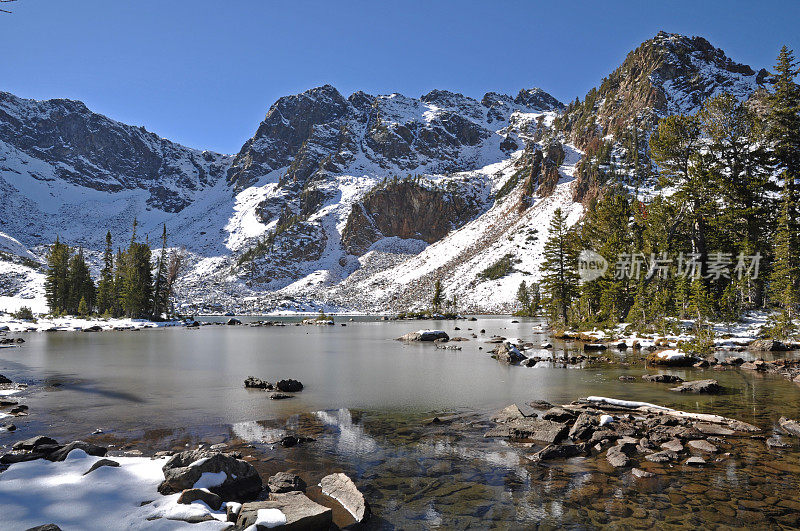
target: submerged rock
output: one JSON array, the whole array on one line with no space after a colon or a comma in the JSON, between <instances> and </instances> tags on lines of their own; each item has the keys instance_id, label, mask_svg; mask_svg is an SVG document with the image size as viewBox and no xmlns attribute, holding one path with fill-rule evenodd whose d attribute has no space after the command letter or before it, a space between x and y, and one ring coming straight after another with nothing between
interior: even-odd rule
<instances>
[{"instance_id":1,"label":"submerged rock","mask_svg":"<svg viewBox=\"0 0 800 531\"><path fill-rule=\"evenodd\" d=\"M656 475L654 473L637 468L633 468L632 467L631 472L634 477L641 478L648 478L653 477Z\"/></svg>"},{"instance_id":2,"label":"submerged rock","mask_svg":"<svg viewBox=\"0 0 800 531\"><path fill-rule=\"evenodd\" d=\"M584 442L579 444L551 444L546 446L532 455L528 456L529 460L536 462L553 459L564 459L584 455L586 454L588 445Z\"/></svg>"},{"instance_id":3,"label":"submerged rock","mask_svg":"<svg viewBox=\"0 0 800 531\"><path fill-rule=\"evenodd\" d=\"M787 433L796 437L800 437L800 422L786 418L787 417L781 417L779 420L779 424L782 430Z\"/></svg>"},{"instance_id":4,"label":"submerged rock","mask_svg":"<svg viewBox=\"0 0 800 531\"><path fill-rule=\"evenodd\" d=\"M687 447L704 452L711 453L717 453L718 449L714 444L702 439L697 440L692 440L687 443Z\"/></svg>"},{"instance_id":5,"label":"submerged rock","mask_svg":"<svg viewBox=\"0 0 800 531\"><path fill-rule=\"evenodd\" d=\"M680 386L670 389L671 391L710 394L716 394L720 392L721 388L716 380L710 379L706 380L699 380L687 382L684 383Z\"/></svg>"},{"instance_id":6,"label":"submerged rock","mask_svg":"<svg viewBox=\"0 0 800 531\"><path fill-rule=\"evenodd\" d=\"M363 495L349 477L342 473L337 473L326 476L321 480L320 485L322 493L338 501L353 517L359 524L369 518L370 514L370 508Z\"/></svg>"},{"instance_id":7,"label":"submerged rock","mask_svg":"<svg viewBox=\"0 0 800 531\"><path fill-rule=\"evenodd\" d=\"M675 375L667 374L647 374L642 376L642 379L649 382L662 383L682 383L683 379Z\"/></svg>"}]
</instances>

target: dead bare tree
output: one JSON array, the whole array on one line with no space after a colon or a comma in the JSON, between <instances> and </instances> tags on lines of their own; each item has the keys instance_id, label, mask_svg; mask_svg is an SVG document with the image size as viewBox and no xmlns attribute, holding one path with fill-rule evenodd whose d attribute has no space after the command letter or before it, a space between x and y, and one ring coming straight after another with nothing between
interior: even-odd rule
<instances>
[{"instance_id":1,"label":"dead bare tree","mask_svg":"<svg viewBox=\"0 0 800 531\"><path fill-rule=\"evenodd\" d=\"M18 1L16 0L0 0L0 3L8 3ZM0 12L5 13L12 13L12 11L4 9L0 9Z\"/></svg>"},{"instance_id":2,"label":"dead bare tree","mask_svg":"<svg viewBox=\"0 0 800 531\"><path fill-rule=\"evenodd\" d=\"M174 249L170 254L167 267L166 284L165 288L167 296L169 300L173 316L174 314L174 309L172 297L174 292L174 287L178 278L184 270L185 262L185 250L181 248L182 249Z\"/></svg>"}]
</instances>

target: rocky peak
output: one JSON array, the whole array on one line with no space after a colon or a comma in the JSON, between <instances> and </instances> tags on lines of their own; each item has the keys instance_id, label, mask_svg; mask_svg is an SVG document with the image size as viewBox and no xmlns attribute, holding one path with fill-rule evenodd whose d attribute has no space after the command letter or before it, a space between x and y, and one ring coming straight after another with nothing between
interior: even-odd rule
<instances>
[{"instance_id":1,"label":"rocky peak","mask_svg":"<svg viewBox=\"0 0 800 531\"><path fill-rule=\"evenodd\" d=\"M324 85L296 95L282 97L272 105L252 138L247 141L236 156L228 173L228 181L240 190L252 185L262 176L292 163L302 146L312 137L315 127L334 124L347 114L350 104L332 85Z\"/></svg>"},{"instance_id":2,"label":"rocky peak","mask_svg":"<svg viewBox=\"0 0 800 531\"><path fill-rule=\"evenodd\" d=\"M616 136L634 124L641 129L650 130L661 116L678 113L690 113L696 111L706 99L725 91L743 100L748 99L766 78L766 70L755 72L751 67L731 61L720 48L716 48L703 38L660 32L653 38L646 41L629 53L622 64L586 95L583 101L569 106L561 123L570 140L580 146L586 146L591 139L609 134Z\"/></svg>"},{"instance_id":3,"label":"rocky peak","mask_svg":"<svg viewBox=\"0 0 800 531\"><path fill-rule=\"evenodd\" d=\"M519 105L523 105L541 111L552 111L564 109L564 104L548 93L537 87L529 89L521 89L514 101Z\"/></svg>"},{"instance_id":4,"label":"rocky peak","mask_svg":"<svg viewBox=\"0 0 800 531\"><path fill-rule=\"evenodd\" d=\"M123 124L91 111L80 101L57 99L40 101L20 98L0 91L0 169L18 174L28 172L37 180L61 179L74 185L110 192L139 189L150 191L148 206L167 212L178 212L192 201L193 193L214 184L223 176L229 162L228 158L219 154L190 149L162 138L140 127ZM44 161L48 166L33 169L25 157Z\"/></svg>"}]
</instances>

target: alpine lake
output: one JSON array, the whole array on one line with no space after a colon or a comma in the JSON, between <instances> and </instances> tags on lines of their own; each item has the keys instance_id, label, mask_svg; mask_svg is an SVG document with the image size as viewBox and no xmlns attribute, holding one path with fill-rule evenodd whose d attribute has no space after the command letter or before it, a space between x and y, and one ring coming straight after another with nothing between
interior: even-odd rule
<instances>
[{"instance_id":1,"label":"alpine lake","mask_svg":"<svg viewBox=\"0 0 800 531\"><path fill-rule=\"evenodd\" d=\"M337 317L335 326L294 326L303 318L239 317L244 325L184 327L90 333L70 332L13 334L26 340L21 347L0 349L0 373L29 386L18 396L29 408L29 416L14 419L17 431L0 433L2 447L41 433L62 440L81 439L109 446L112 453L150 453L224 443L250 459L264 478L279 471L297 472L311 486L328 473L345 472L355 481L372 507L369 529L486 528L517 529L548 528L788 528L800 526L800 454L797 438L781 435L788 449L768 449L764 439L779 433L778 417L800 418L800 385L778 377L744 370L646 369L638 351L603 351L609 362L565 364L558 359L582 353L582 343L557 341L540 330L541 320L479 315L475 321L380 321L373 317ZM560 405L591 395L648 402L685 411L722 415L759 426L759 434L737 438L703 467L640 460L636 466L655 475L635 478L629 468L613 468L602 455L532 462L529 457L543 445L485 436L495 412L516 403L525 414L536 411L526 404L538 400ZM488 339L493 335L539 344L551 342L553 349L525 353L553 358L530 367L504 365L490 357ZM668 385L645 382L642 374L668 371L687 380L715 378L724 389L720 395L699 395L670 392ZM252 375L273 382L287 377L301 381L305 389L288 400L270 400L264 391L244 388L243 379ZM461 350L441 349L432 344L399 342L396 337L427 327L470 339L457 343ZM277 442L289 434L309 439L288 448ZM287 326L246 326L250 322L268 319ZM223 323L227 318L208 318L205 322ZM753 359L747 352L735 355Z\"/></svg>"}]
</instances>

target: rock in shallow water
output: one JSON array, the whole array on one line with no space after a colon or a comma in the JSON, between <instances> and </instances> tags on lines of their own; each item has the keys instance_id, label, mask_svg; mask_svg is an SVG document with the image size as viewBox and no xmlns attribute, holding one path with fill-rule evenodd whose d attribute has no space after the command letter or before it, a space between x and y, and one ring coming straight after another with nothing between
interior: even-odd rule
<instances>
[{"instance_id":1,"label":"rock in shallow water","mask_svg":"<svg viewBox=\"0 0 800 531\"><path fill-rule=\"evenodd\" d=\"M524 415L516 404L511 404L513 405L508 406L502 410L493 415L490 420L497 423L504 423L509 422L515 420L520 420L527 417Z\"/></svg>"},{"instance_id":2,"label":"rock in shallow water","mask_svg":"<svg viewBox=\"0 0 800 531\"><path fill-rule=\"evenodd\" d=\"M702 394L716 394L720 392L721 388L716 380L710 379L705 380L699 380L686 382L679 386L669 390L679 392L686 392Z\"/></svg>"},{"instance_id":3,"label":"rock in shallow water","mask_svg":"<svg viewBox=\"0 0 800 531\"><path fill-rule=\"evenodd\" d=\"M276 387L278 391L285 392L298 392L302 391L304 387L302 383L296 380L292 379L284 379L286 380L281 380L276 383Z\"/></svg>"},{"instance_id":4,"label":"rock in shallow water","mask_svg":"<svg viewBox=\"0 0 800 531\"><path fill-rule=\"evenodd\" d=\"M794 436L800 437L800 422L786 418L787 417L781 417L779 420L779 424L782 430L787 433Z\"/></svg>"},{"instance_id":5,"label":"rock in shallow water","mask_svg":"<svg viewBox=\"0 0 800 531\"><path fill-rule=\"evenodd\" d=\"M273 385L269 382L253 376L249 376L244 380L244 385L246 388L267 389L273 389Z\"/></svg>"},{"instance_id":6,"label":"rock in shallow water","mask_svg":"<svg viewBox=\"0 0 800 531\"><path fill-rule=\"evenodd\" d=\"M285 472L279 472L269 478L267 483L269 488L269 491L275 493L283 493L287 492L300 491L302 492L306 490L306 483L297 475Z\"/></svg>"},{"instance_id":7,"label":"rock in shallow water","mask_svg":"<svg viewBox=\"0 0 800 531\"><path fill-rule=\"evenodd\" d=\"M631 472L634 477L641 478L648 478L653 477L656 475L654 473L650 472L637 468L632 468Z\"/></svg>"},{"instance_id":8,"label":"rock in shallow water","mask_svg":"<svg viewBox=\"0 0 800 531\"><path fill-rule=\"evenodd\" d=\"M420 330L416 332L411 332L396 339L403 341L413 341L430 342L438 340L448 341L449 337L447 333L441 330Z\"/></svg>"},{"instance_id":9,"label":"rock in shallow water","mask_svg":"<svg viewBox=\"0 0 800 531\"><path fill-rule=\"evenodd\" d=\"M683 379L675 375L669 374L647 374L642 376L642 379L649 382L662 383L679 383L683 382Z\"/></svg>"},{"instance_id":10,"label":"rock in shallow water","mask_svg":"<svg viewBox=\"0 0 800 531\"><path fill-rule=\"evenodd\" d=\"M370 514L370 508L363 495L349 477L342 473L338 473L325 476L320 483L322 493L338 501L353 517L359 524L369 518Z\"/></svg>"}]
</instances>

